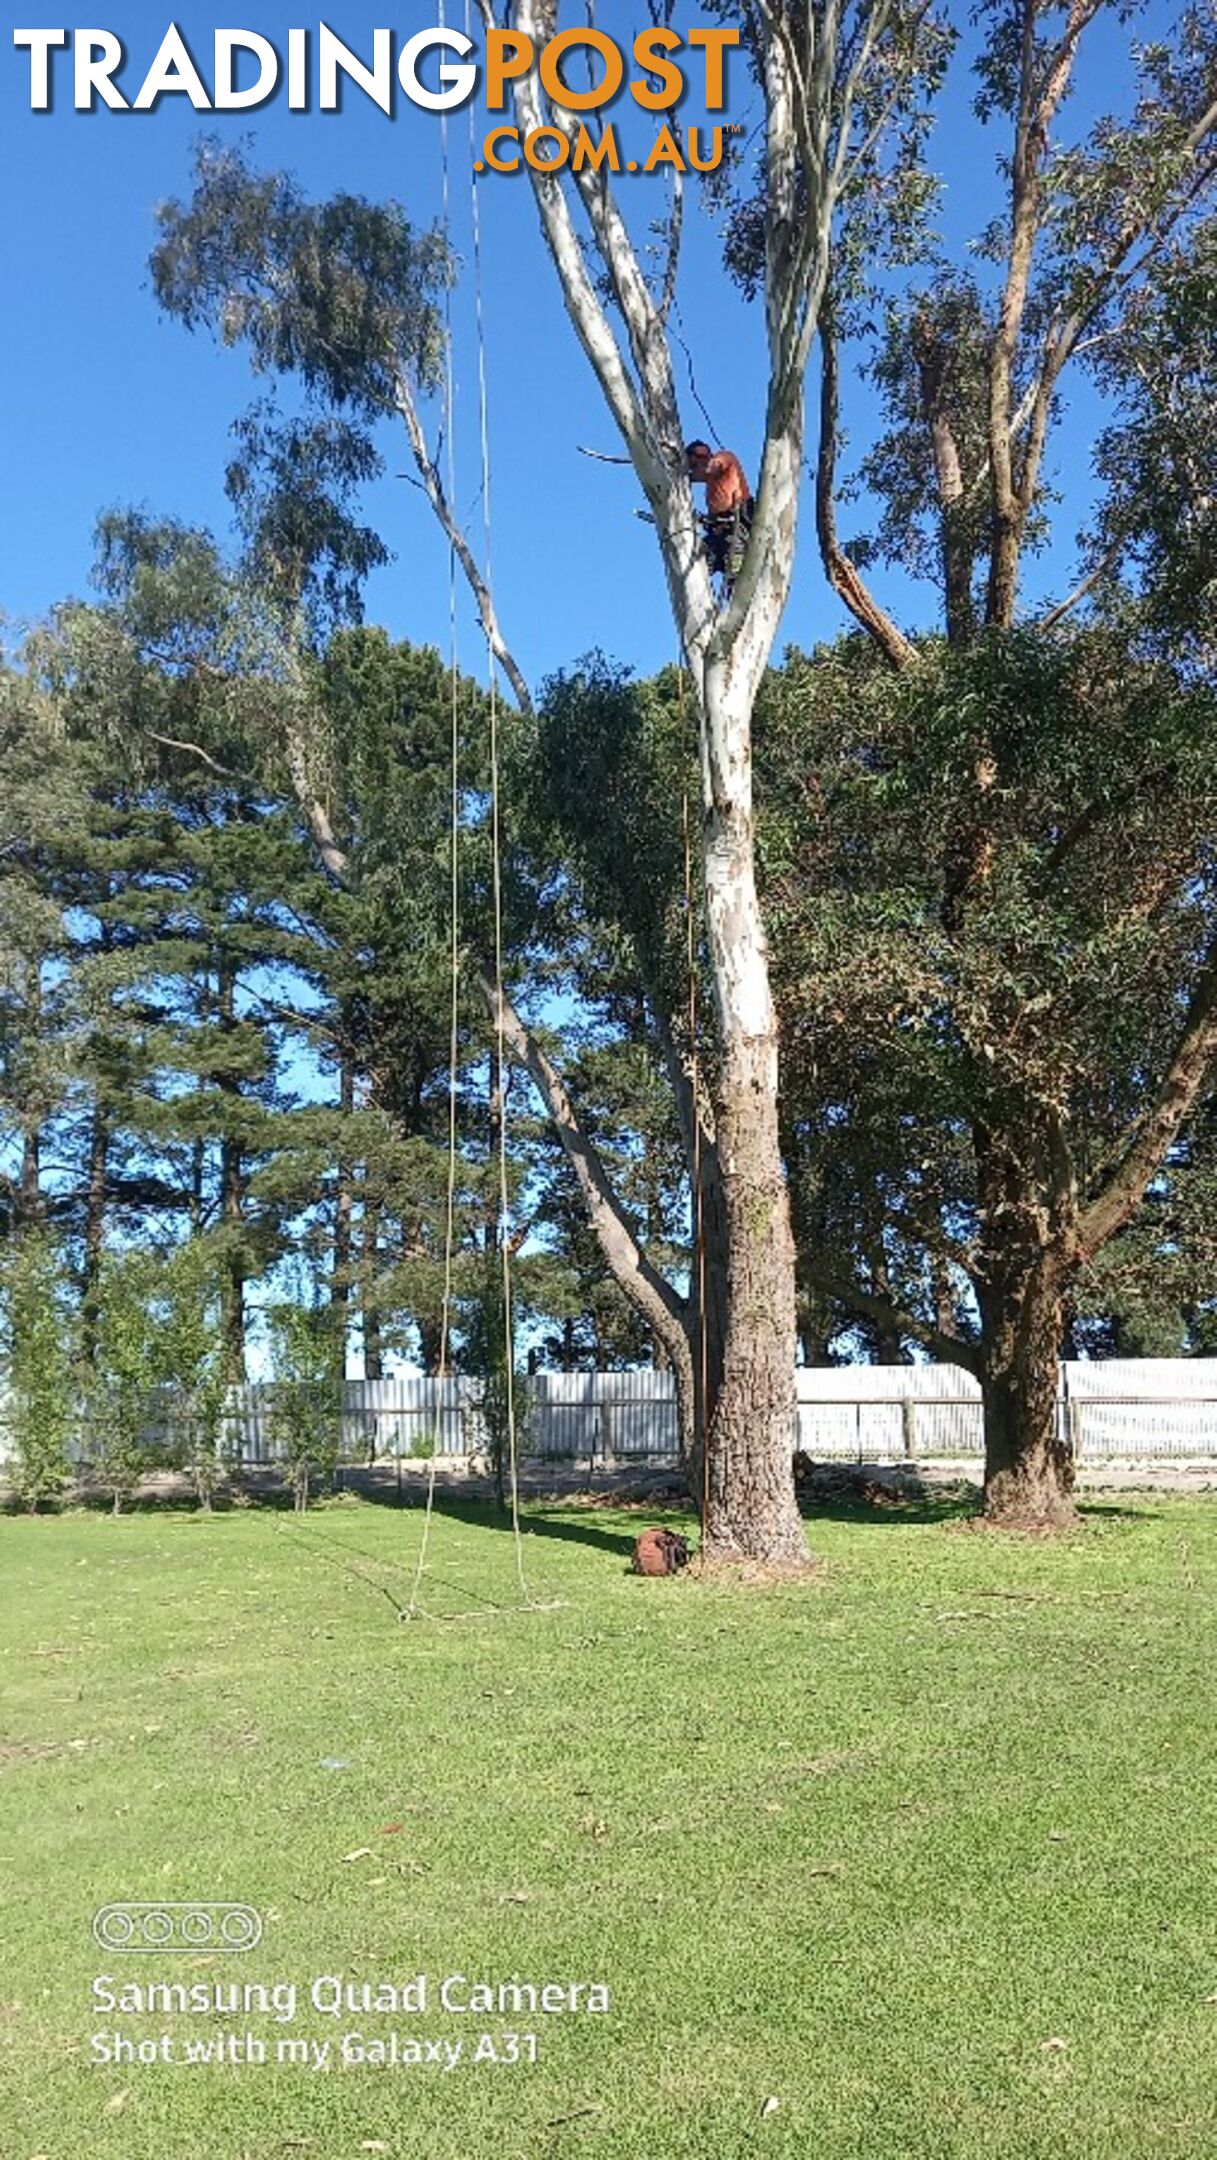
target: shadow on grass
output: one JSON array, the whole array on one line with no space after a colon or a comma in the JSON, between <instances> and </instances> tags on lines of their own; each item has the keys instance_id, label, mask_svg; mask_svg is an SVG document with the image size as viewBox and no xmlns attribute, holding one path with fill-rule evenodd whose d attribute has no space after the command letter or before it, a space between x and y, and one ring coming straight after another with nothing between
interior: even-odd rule
<instances>
[{"instance_id":1,"label":"shadow on grass","mask_svg":"<svg viewBox=\"0 0 1217 2160\"><path fill-rule=\"evenodd\" d=\"M525 1536L551 1537L631 1557L637 1532L611 1530L595 1519L595 1512L574 1509L564 1514L562 1501L540 1501L521 1496L520 1525ZM334 1534L333 1524L354 1519L341 1505L341 1495L321 1495L321 1504L313 1503L305 1515L295 1515L288 1500L284 1503L270 1493L258 1495L257 1507L269 1506L302 1531L302 1541L321 1537L324 1523L324 1544L330 1553L343 1552L373 1564L383 1572L394 1572L413 1563L408 1554L399 1561ZM511 1516L487 1496L460 1496L437 1486L432 1505L433 1515L474 1529L511 1533ZM399 1495L392 1485L368 1485L357 1493L361 1502L399 1514L404 1524L420 1523L426 1508L426 1491L408 1491ZM659 1507L646 1517L647 1524L686 1524L687 1512Z\"/></svg>"},{"instance_id":2,"label":"shadow on grass","mask_svg":"<svg viewBox=\"0 0 1217 2160\"><path fill-rule=\"evenodd\" d=\"M1139 1505L1131 1507L1114 1502L1102 1502L1083 1499L1078 1501L1078 1513L1083 1519L1104 1518L1116 1520L1138 1521L1161 1520L1159 1509ZM1154 1497L1152 1489L1146 1488L1146 1499Z\"/></svg>"},{"instance_id":3,"label":"shadow on grass","mask_svg":"<svg viewBox=\"0 0 1217 2160\"><path fill-rule=\"evenodd\" d=\"M875 1525L935 1525L963 1521L979 1511L983 1498L979 1486L965 1475L926 1478L914 1463L894 1467L878 1463L817 1461L797 1454L794 1465L796 1493L801 1513L806 1520L838 1520Z\"/></svg>"},{"instance_id":4,"label":"shadow on grass","mask_svg":"<svg viewBox=\"0 0 1217 2160\"><path fill-rule=\"evenodd\" d=\"M878 1487L868 1493L816 1494L800 1493L800 1512L806 1521L833 1520L877 1526L974 1524L978 1530L991 1529L994 1533L1042 1535L1037 1525L1022 1533L1016 1527L989 1523L983 1513L982 1488L961 1481L960 1486L902 1493ZM1093 1521L1097 1528L1103 1520L1135 1522L1158 1519L1157 1509L1079 1498L1076 1512L1080 1524ZM1061 1532L1068 1535L1069 1525L1064 1525Z\"/></svg>"},{"instance_id":5,"label":"shadow on grass","mask_svg":"<svg viewBox=\"0 0 1217 2160\"><path fill-rule=\"evenodd\" d=\"M525 1535L557 1539L631 1557L637 1532L611 1529L596 1520L596 1511L579 1507L564 1509L561 1502L522 1499L520 1511L521 1528ZM510 1532L513 1526L509 1512L500 1511L492 1499L462 1497L436 1489L432 1512L470 1527ZM681 1511L657 1508L654 1512L655 1523L682 1520ZM380 1504L399 1505L394 1493L366 1495ZM403 1505L419 1513L423 1503L412 1498Z\"/></svg>"},{"instance_id":6,"label":"shadow on grass","mask_svg":"<svg viewBox=\"0 0 1217 2160\"><path fill-rule=\"evenodd\" d=\"M85 1513L116 1519L183 1514L204 1518L208 1515L229 1516L253 1510L292 1514L295 1499L290 1488L276 1483L251 1489L243 1486L215 1492L210 1510L203 1507L196 1494L187 1490L161 1491L139 1491L124 1499L116 1518L111 1496L92 1489L73 1489L59 1505L40 1509L42 1514ZM310 1500L310 1509L331 1496L327 1490L315 1489ZM31 1511L18 1507L8 1507L6 1513L27 1513Z\"/></svg>"},{"instance_id":7,"label":"shadow on grass","mask_svg":"<svg viewBox=\"0 0 1217 2160\"><path fill-rule=\"evenodd\" d=\"M412 1617L408 1597L415 1575L416 1554L410 1553L395 1559L333 1536L327 1527L324 1533L315 1521L310 1529L308 1516L296 1516L290 1533L301 1554L340 1572L386 1600L401 1621ZM504 1603L465 1581L440 1572L429 1562L426 1571L428 1593L437 1588L457 1593L467 1603L471 1598L476 1606L491 1614L505 1610Z\"/></svg>"},{"instance_id":8,"label":"shadow on grass","mask_svg":"<svg viewBox=\"0 0 1217 2160\"><path fill-rule=\"evenodd\" d=\"M192 1493L140 1493L125 1499L116 1516L111 1496L90 1491L73 1490L57 1502L44 1502L35 1509L6 1496L0 1506L0 1513L7 1517L39 1518L49 1520L72 1515L87 1514L118 1520L139 1517L178 1515L205 1516L207 1512ZM211 1512L217 1515L233 1513L245 1503L228 1496L216 1495Z\"/></svg>"},{"instance_id":9,"label":"shadow on grass","mask_svg":"<svg viewBox=\"0 0 1217 2160\"><path fill-rule=\"evenodd\" d=\"M809 1522L828 1520L889 1527L939 1524L951 1521L962 1521L979 1514L980 1492L965 1494L927 1492L916 1496L895 1496L887 1493L881 1497L799 1495L800 1514Z\"/></svg>"}]
</instances>

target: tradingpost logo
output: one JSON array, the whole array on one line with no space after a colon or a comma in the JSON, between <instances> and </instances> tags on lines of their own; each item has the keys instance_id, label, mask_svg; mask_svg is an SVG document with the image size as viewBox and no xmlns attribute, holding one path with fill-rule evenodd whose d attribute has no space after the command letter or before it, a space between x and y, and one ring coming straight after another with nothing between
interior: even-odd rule
<instances>
[{"instance_id":1,"label":"tradingpost logo","mask_svg":"<svg viewBox=\"0 0 1217 2160\"><path fill-rule=\"evenodd\" d=\"M518 173L524 165L547 175L566 169L636 173L713 171L723 162L727 137L739 131L718 117L726 110L728 54L741 43L739 28L697 25L683 36L670 26L651 26L625 44L586 23L538 41L520 30L489 27L481 54L472 36L442 23L405 37L387 26L363 33L355 50L325 24L289 28L277 41L248 28L214 28L208 59L196 52L177 23L169 23L155 49L132 53L116 33L106 28L18 27L12 45L26 55L28 104L31 111L53 113L70 101L74 113L153 114L163 99L185 99L197 112L245 114L285 94L289 113L342 112L346 97L364 96L392 121L400 102L441 115L464 107L480 91L491 122L474 162L477 172ZM605 113L618 99L650 121L645 138L628 142ZM674 116L685 99L698 99L708 122L677 126ZM507 111L513 100L517 121L494 119Z\"/></svg>"}]
</instances>

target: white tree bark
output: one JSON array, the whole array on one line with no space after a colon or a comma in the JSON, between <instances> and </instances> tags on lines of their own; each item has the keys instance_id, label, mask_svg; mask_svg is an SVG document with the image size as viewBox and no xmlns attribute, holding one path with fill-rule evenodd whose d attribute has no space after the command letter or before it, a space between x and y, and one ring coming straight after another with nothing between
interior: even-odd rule
<instances>
[{"instance_id":1,"label":"white tree bark","mask_svg":"<svg viewBox=\"0 0 1217 2160\"><path fill-rule=\"evenodd\" d=\"M779 1140L777 1031L755 869L751 734L753 704L770 657L792 579L803 449L805 373L829 269L833 213L849 166L856 94L892 11L891 0L808 0L800 28L781 0L758 0L766 119L766 323L770 358L764 445L753 523L735 588L721 608L713 587L685 465L680 411L666 321L671 299L671 261L660 300L654 299L607 173L529 172L541 229L574 331L600 386L653 515L676 631L692 677L699 722L703 787L703 877L721 1056L716 1122L728 1252L723 1378L710 1436L704 1546L709 1555L802 1565L806 1552L791 1477L796 1333L794 1251ZM404 413L424 486L461 560L497 656L505 656L489 594L452 520L408 399ZM546 125L573 137L568 114L543 100L535 71L512 82L515 119L524 134ZM508 25L540 46L557 29L557 0L508 0ZM603 1237L605 1196L580 1164L571 1154L604 1248L621 1240ZM522 1043L518 1046L563 1131L554 1084ZM479 0L485 24L494 26L493 0ZM598 257L603 287L590 274L588 252ZM528 694L508 667L518 698Z\"/></svg>"},{"instance_id":2,"label":"white tree bark","mask_svg":"<svg viewBox=\"0 0 1217 2160\"><path fill-rule=\"evenodd\" d=\"M803 446L805 372L828 271L832 215L846 165L853 97L890 11L884 0L859 8L846 64L841 61L842 9L837 0L807 9L801 45L781 0L761 0L767 158L766 293L769 375L764 446L754 518L740 574L725 607L715 597L688 481L664 301L654 300L606 173L531 175L541 226L574 328L622 436L654 518L677 634L692 675L702 746L704 887L721 1056L716 1118L728 1237L728 1298L723 1382L711 1432L705 1543L709 1553L790 1562L806 1557L791 1479L796 1329L793 1239L778 1137L778 1043L755 868L751 732L752 710L788 596L793 569ZM523 132L548 124L571 134L567 116L544 103L534 74L514 84L515 116ZM510 25L538 44L558 26L553 0L513 0ZM590 276L574 213L579 204L620 318L619 335Z\"/></svg>"}]
</instances>

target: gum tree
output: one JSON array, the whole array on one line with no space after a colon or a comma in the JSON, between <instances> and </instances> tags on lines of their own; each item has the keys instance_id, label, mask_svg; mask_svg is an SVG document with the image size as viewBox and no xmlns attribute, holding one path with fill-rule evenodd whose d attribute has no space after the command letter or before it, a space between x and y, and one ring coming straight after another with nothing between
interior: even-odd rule
<instances>
[{"instance_id":1,"label":"gum tree","mask_svg":"<svg viewBox=\"0 0 1217 2160\"><path fill-rule=\"evenodd\" d=\"M851 777L842 758L828 788L876 797L866 862L891 861L900 810L928 780L892 904L921 913L904 980L864 1019L871 987L860 958L836 985L873 1049L894 1019L888 1058L905 1056L912 1030L938 1083L946 1043L953 1063L952 1150L962 1136L969 1157L962 1246L981 1328L974 1355L985 1397L987 1513L1003 1522L1069 1518L1074 1461L1055 1424L1056 1370L1066 1315L1080 1280L1137 1211L1205 1090L1217 1050L1217 948L1203 782L1210 708L1189 693L1212 668L1213 632L1214 185L1217 180L1217 36L1211 11L1185 7L1162 38L1135 42L1142 7L1094 0L989 0L977 10L976 119L999 132L999 212L962 266L939 247L906 283L879 290L864 264L850 263L825 318L815 510L823 569L877 656L905 686L889 703L864 685L873 734ZM1063 441L1069 385L1088 375L1107 407L1094 461L1096 498L1073 590L1036 613L1019 608L1028 558L1054 531L1053 440ZM840 421L851 419L837 344L850 350L849 381L869 375L886 424L860 471L882 514L872 541L847 553L838 536L836 467ZM908 638L867 582L871 565L894 561L935 587L940 637ZM1110 81L1132 84L1121 110L1071 127L1069 96L1079 84L1106 99ZM761 275L752 205L736 214L730 256L745 284ZM1100 1049L1093 1027L1123 969L1127 993ZM925 1340L925 1316L887 1300L886 1323ZM827 1010L820 985L803 984L799 1028ZM1090 646L1071 635L1087 609L1104 631ZM892 745L919 704L902 769ZM867 963L890 937L891 922L872 927ZM1093 966L1095 995L1083 1013L1080 986ZM807 674L809 714L825 684ZM1113 79L1112 42L1128 47Z\"/></svg>"},{"instance_id":2,"label":"gum tree","mask_svg":"<svg viewBox=\"0 0 1217 2160\"><path fill-rule=\"evenodd\" d=\"M735 590L725 600L712 586L691 498L668 317L677 279L683 203L673 203L667 262L652 280L606 169L529 174L542 235L571 323L649 505L675 626L691 680L701 751L701 868L718 1037L715 1100L702 1111L720 1165L725 1229L725 1322L722 1380L708 1426L707 1556L803 1565L806 1555L790 1470L796 1344L794 1254L779 1138L777 1033L754 863L751 716L793 574L804 441L804 385L844 203L875 176L888 122L915 102L924 64L918 38L928 11L896 0L818 0L796 8L765 1L747 14L747 57L764 105L763 199L759 221L767 355L762 457L754 523ZM312 209L283 177L255 178L236 157L206 154L192 204L166 207L153 270L161 302L191 325L209 324L250 348L256 367L296 374L313 394L373 425L390 416L404 424L419 478L474 593L490 646L521 709L533 703L428 443L418 402L437 374L441 323L434 302L451 268L441 239L414 233L400 211L341 197ZM664 1342L688 1396L690 1356L682 1299L645 1256L555 1066L513 1005L486 982L505 1052L527 1066L557 1128L615 1280ZM545 95L533 68L512 82L515 117L524 132L546 125L573 141L579 115ZM559 27L557 9L515 0L505 24L536 51ZM318 847L337 865L319 804L314 819Z\"/></svg>"}]
</instances>

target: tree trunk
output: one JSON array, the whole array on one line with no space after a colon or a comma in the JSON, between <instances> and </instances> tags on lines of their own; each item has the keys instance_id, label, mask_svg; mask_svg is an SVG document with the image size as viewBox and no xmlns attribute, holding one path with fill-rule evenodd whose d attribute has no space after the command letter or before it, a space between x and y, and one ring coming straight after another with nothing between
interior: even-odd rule
<instances>
[{"instance_id":1,"label":"tree trunk","mask_svg":"<svg viewBox=\"0 0 1217 2160\"><path fill-rule=\"evenodd\" d=\"M246 1378L245 1353L245 1291L246 1269L243 1241L243 1153L234 1115L241 1096L241 1081L237 1073L219 1070L215 1080L226 1105L220 1152L220 1214L226 1237L221 1283L221 1328L226 1382L231 1386L243 1385ZM235 1027L235 969L227 959L222 959L218 971L217 1011L222 1031Z\"/></svg>"},{"instance_id":2,"label":"tree trunk","mask_svg":"<svg viewBox=\"0 0 1217 2160\"><path fill-rule=\"evenodd\" d=\"M203 1226L205 1205L206 1140L200 1135L193 1141L191 1151L191 1176L189 1206L189 1218L192 1235L199 1235Z\"/></svg>"},{"instance_id":3,"label":"tree trunk","mask_svg":"<svg viewBox=\"0 0 1217 2160\"><path fill-rule=\"evenodd\" d=\"M1062 1312L1062 1290L1051 1261L1019 1282L1007 1279L985 1330L982 1371L985 1448L985 1512L991 1520L1012 1526L1067 1523L1074 1518L1074 1464L1071 1446L1058 1427L1057 1398Z\"/></svg>"},{"instance_id":4,"label":"tree trunk","mask_svg":"<svg viewBox=\"0 0 1217 2160\"><path fill-rule=\"evenodd\" d=\"M931 1251L929 1263L934 1305L935 1325L939 1333L945 1336L954 1336L958 1331L958 1323L955 1294L948 1265L944 1256Z\"/></svg>"},{"instance_id":5,"label":"tree trunk","mask_svg":"<svg viewBox=\"0 0 1217 2160\"><path fill-rule=\"evenodd\" d=\"M825 1216L823 1179L814 1156L801 1156L799 1140L786 1126L783 1130L783 1156L787 1165L792 1224L796 1253L796 1321L803 1366L820 1368L831 1364L829 1349L834 1330L831 1300L814 1270L825 1240Z\"/></svg>"},{"instance_id":6,"label":"tree trunk","mask_svg":"<svg viewBox=\"0 0 1217 2160\"><path fill-rule=\"evenodd\" d=\"M110 1134L108 1121L100 1101L95 1099L91 1123L83 1234L83 1261L81 1295L81 1352L84 1363L91 1368L95 1362L100 1318L98 1298L98 1289L104 1238L106 1183Z\"/></svg>"},{"instance_id":7,"label":"tree trunk","mask_svg":"<svg viewBox=\"0 0 1217 2160\"><path fill-rule=\"evenodd\" d=\"M365 1377L372 1382L383 1379L383 1358L380 1315L373 1286L376 1269L379 1225L379 1207L372 1200L365 1198L362 1223L362 1268L361 1301Z\"/></svg>"},{"instance_id":8,"label":"tree trunk","mask_svg":"<svg viewBox=\"0 0 1217 2160\"><path fill-rule=\"evenodd\" d=\"M240 1240L242 1221L242 1159L239 1141L229 1134L222 1139L220 1174L222 1220L231 1237L224 1256L221 1280L221 1332L224 1349L225 1376L229 1385L239 1386L245 1383L245 1265Z\"/></svg>"},{"instance_id":9,"label":"tree trunk","mask_svg":"<svg viewBox=\"0 0 1217 2160\"><path fill-rule=\"evenodd\" d=\"M982 1325L981 1360L985 1447L985 1513L992 1521L1014 1527L1069 1523L1074 1517L1074 1462L1069 1438L1059 1430L1057 1411L1058 1373L1065 1302L1075 1268L1067 1194L1053 1190L1049 1170L1036 1146L1030 1120L1013 1143L981 1141L982 1261L977 1283Z\"/></svg>"},{"instance_id":10,"label":"tree trunk","mask_svg":"<svg viewBox=\"0 0 1217 2160\"><path fill-rule=\"evenodd\" d=\"M897 1367L905 1363L902 1339L893 1308L892 1318L877 1318L867 1327L872 1353L872 1362L881 1367ZM871 1257L870 1270L874 1290L878 1297L887 1302L891 1303L891 1287L885 1262L881 1255Z\"/></svg>"},{"instance_id":11,"label":"tree trunk","mask_svg":"<svg viewBox=\"0 0 1217 2160\"><path fill-rule=\"evenodd\" d=\"M436 1377L440 1371L443 1342L443 1332L440 1316L432 1315L416 1316L416 1324L419 1340L419 1360L427 1377Z\"/></svg>"},{"instance_id":12,"label":"tree trunk","mask_svg":"<svg viewBox=\"0 0 1217 2160\"><path fill-rule=\"evenodd\" d=\"M779 1135L777 1033L754 870L747 729L745 718L736 802L709 804L705 853L708 927L722 1048L716 1106L716 1131L727 1243L727 1307L722 1375L708 1429L709 1465L702 1549L709 1560L749 1560L784 1566L807 1564L808 1554L794 1489L796 1311L794 1246Z\"/></svg>"},{"instance_id":13,"label":"tree trunk","mask_svg":"<svg viewBox=\"0 0 1217 2160\"><path fill-rule=\"evenodd\" d=\"M43 1212L41 1185L41 1106L37 1107L31 1102L28 1120L22 1119L22 1144L17 1196L16 1221L18 1229L35 1229L41 1224ZM27 990L25 1028L36 1053L41 1044L43 1021L43 1002L40 963L31 961L27 971Z\"/></svg>"},{"instance_id":14,"label":"tree trunk","mask_svg":"<svg viewBox=\"0 0 1217 2160\"><path fill-rule=\"evenodd\" d=\"M345 1379L348 1329L351 1298L351 1267L353 1252L354 1169L349 1157L344 1127L340 1128L330 1290L331 1303L334 1308L337 1343L336 1362L339 1380ZM355 1098L355 1077L353 1056L345 1039L340 1054L339 1079L339 1112L344 1121L353 1113Z\"/></svg>"},{"instance_id":15,"label":"tree trunk","mask_svg":"<svg viewBox=\"0 0 1217 2160\"><path fill-rule=\"evenodd\" d=\"M689 1173L696 1171L700 1198L695 1216L688 1319L688 1365L678 1357L671 1359L675 1373L682 1453L690 1494L702 1514L706 1504L706 1444L721 1389L726 1345L728 1302L728 1237L725 1193L716 1149L703 1151Z\"/></svg>"}]
</instances>

